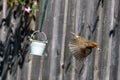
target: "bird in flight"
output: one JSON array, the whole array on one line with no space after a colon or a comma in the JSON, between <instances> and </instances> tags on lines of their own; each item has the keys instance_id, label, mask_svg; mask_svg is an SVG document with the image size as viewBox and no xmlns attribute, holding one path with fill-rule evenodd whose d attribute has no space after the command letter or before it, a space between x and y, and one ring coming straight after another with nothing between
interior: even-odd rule
<instances>
[{"instance_id":1,"label":"bird in flight","mask_svg":"<svg viewBox=\"0 0 120 80\"><path fill-rule=\"evenodd\" d=\"M100 51L100 47L99 49L98 46L96 42L93 42L89 41L82 37L77 35L78 34L76 34L72 32L71 31L72 35L76 38L75 39L71 39L69 43L69 48L72 54L77 57L79 56L81 58L86 58L91 52L93 48L98 48L96 49Z\"/></svg>"},{"instance_id":2,"label":"bird in flight","mask_svg":"<svg viewBox=\"0 0 120 80\"><path fill-rule=\"evenodd\" d=\"M84 64L84 62L87 56L91 53L93 48L95 48L99 51L102 49L98 48L98 44L95 42L93 42L89 41L82 37L77 35L78 34L76 34L72 32L71 33L75 38L70 40L69 43L69 47L70 51L75 58L76 62L76 72L77 70L80 74L82 68Z\"/></svg>"}]
</instances>

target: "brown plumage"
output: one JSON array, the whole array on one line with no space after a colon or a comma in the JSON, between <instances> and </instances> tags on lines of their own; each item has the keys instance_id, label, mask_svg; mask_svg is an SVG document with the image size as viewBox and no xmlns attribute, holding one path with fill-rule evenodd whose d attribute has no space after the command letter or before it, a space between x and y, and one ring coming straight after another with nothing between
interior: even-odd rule
<instances>
[{"instance_id":1,"label":"brown plumage","mask_svg":"<svg viewBox=\"0 0 120 80\"><path fill-rule=\"evenodd\" d=\"M97 48L97 43L95 42L91 42L83 38L72 32L71 32L75 37L75 39L71 39L69 43L69 48L72 53L75 57L79 57L78 56L82 58L86 58L91 52L93 48Z\"/></svg>"},{"instance_id":2,"label":"brown plumage","mask_svg":"<svg viewBox=\"0 0 120 80\"><path fill-rule=\"evenodd\" d=\"M83 67L84 63L84 62L86 58L91 52L93 48L97 48L98 46L96 42L91 42L87 40L80 36L79 36L76 34L72 32L71 31L72 35L76 38L70 40L69 45L69 47L70 51L75 58L76 68L75 69L79 75L79 73L80 73ZM100 50L99 47L98 50Z\"/></svg>"}]
</instances>

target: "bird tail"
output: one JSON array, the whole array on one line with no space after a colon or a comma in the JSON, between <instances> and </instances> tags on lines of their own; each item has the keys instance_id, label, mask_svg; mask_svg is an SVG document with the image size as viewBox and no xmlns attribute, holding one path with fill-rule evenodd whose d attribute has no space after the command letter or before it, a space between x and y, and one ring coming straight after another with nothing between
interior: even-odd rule
<instances>
[{"instance_id":1,"label":"bird tail","mask_svg":"<svg viewBox=\"0 0 120 80\"><path fill-rule=\"evenodd\" d=\"M73 60L73 63L75 63L75 68L74 68L75 70L75 74L76 80L80 80L80 77L82 73L84 66L85 59L84 58L80 58L72 57L76 60Z\"/></svg>"}]
</instances>

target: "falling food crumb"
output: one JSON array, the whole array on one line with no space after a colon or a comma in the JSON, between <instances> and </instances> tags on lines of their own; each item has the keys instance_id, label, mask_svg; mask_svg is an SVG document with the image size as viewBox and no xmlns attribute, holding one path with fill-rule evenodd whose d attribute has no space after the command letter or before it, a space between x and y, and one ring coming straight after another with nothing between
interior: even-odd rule
<instances>
[{"instance_id":1,"label":"falling food crumb","mask_svg":"<svg viewBox=\"0 0 120 80\"><path fill-rule=\"evenodd\" d=\"M96 49L99 51L101 51L101 49L99 48Z\"/></svg>"}]
</instances>

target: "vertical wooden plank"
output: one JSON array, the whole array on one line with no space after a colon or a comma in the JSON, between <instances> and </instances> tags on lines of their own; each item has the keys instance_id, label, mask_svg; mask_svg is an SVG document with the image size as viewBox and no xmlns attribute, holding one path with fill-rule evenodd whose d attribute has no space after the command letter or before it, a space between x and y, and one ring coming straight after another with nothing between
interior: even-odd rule
<instances>
[{"instance_id":1,"label":"vertical wooden plank","mask_svg":"<svg viewBox=\"0 0 120 80\"><path fill-rule=\"evenodd\" d=\"M70 31L71 32L73 32L75 28L75 21L76 7L76 3L77 1L76 0L72 1L74 0L69 0L68 2L68 6L67 19L67 24L66 35L65 48L65 59L64 64L65 62L65 69L64 73L65 71L64 76L64 80L69 80L73 79L74 80L75 79L75 75L72 75L76 73L72 71L74 71L73 64L75 63L73 63L71 54L68 47L69 42L71 35Z\"/></svg>"},{"instance_id":2,"label":"vertical wooden plank","mask_svg":"<svg viewBox=\"0 0 120 80\"><path fill-rule=\"evenodd\" d=\"M8 71L6 80L12 80L12 78L10 77L12 77L9 72L10 71Z\"/></svg>"},{"instance_id":3,"label":"vertical wooden plank","mask_svg":"<svg viewBox=\"0 0 120 80\"><path fill-rule=\"evenodd\" d=\"M120 44L119 44L119 49L118 49L119 56L118 56L118 71L117 71L117 80L119 80L120 79L120 75L119 75L120 74ZM118 31L120 31L120 27ZM119 23L120 26L120 23ZM120 37L118 39L120 38ZM120 35L119 35L120 36Z\"/></svg>"},{"instance_id":4,"label":"vertical wooden plank","mask_svg":"<svg viewBox=\"0 0 120 80\"><path fill-rule=\"evenodd\" d=\"M120 32L119 34L120 30L120 26L119 28L120 24L120 16L119 18L120 14L120 1L118 0L118 8L116 9L118 12L116 16L116 17L118 21L118 27L116 33L117 31L117 38L116 36L117 40L116 44L118 44L117 48L117 52L115 53L118 53L118 58L117 63L118 61L117 74L117 80L120 80L120 74L119 76L120 72L120 40L119 42L120 38Z\"/></svg>"},{"instance_id":5,"label":"vertical wooden plank","mask_svg":"<svg viewBox=\"0 0 120 80\"><path fill-rule=\"evenodd\" d=\"M3 0L3 9L2 18L6 18L7 5L7 0Z\"/></svg>"},{"instance_id":6,"label":"vertical wooden plank","mask_svg":"<svg viewBox=\"0 0 120 80\"><path fill-rule=\"evenodd\" d=\"M26 80L39 80L39 76L41 76L40 72L41 73L40 69L41 69L40 65L41 66L40 64L41 60L40 62L41 58L40 56L32 55L29 53L28 52L28 57L26 58L30 58L30 62L25 64L29 67L27 67L28 72L27 76L29 76L24 80L28 79ZM37 4L38 4L39 9L40 10L36 12L36 23L35 21L33 25L29 25L32 27L35 26L35 30L39 30L40 28L41 23L40 25L41 19L41 17L43 9L44 3L45 1L40 0Z\"/></svg>"},{"instance_id":7,"label":"vertical wooden plank","mask_svg":"<svg viewBox=\"0 0 120 80\"><path fill-rule=\"evenodd\" d=\"M108 36L110 37L109 39L109 43L108 47L109 45L108 50L108 56L107 63L106 76L105 80L110 80L110 72L111 68L110 70L111 64L111 58L112 44L113 36ZM109 7L111 7L110 13L109 15L111 16L110 19L109 30L111 31L113 29L114 23L114 8L115 10L114 6L115 8L115 4L114 0L111 0L109 4L108 2L108 10L110 9Z\"/></svg>"},{"instance_id":8,"label":"vertical wooden plank","mask_svg":"<svg viewBox=\"0 0 120 80\"><path fill-rule=\"evenodd\" d=\"M32 63L32 67L31 76L31 80L38 80L39 79L39 75L40 71L39 73L40 67L40 56L32 55L33 56Z\"/></svg>"},{"instance_id":9,"label":"vertical wooden plank","mask_svg":"<svg viewBox=\"0 0 120 80\"><path fill-rule=\"evenodd\" d=\"M40 71L39 78L38 80L43 80L43 72L42 74L43 70L44 60L46 58L42 57L41 58L40 65L40 69L39 73Z\"/></svg>"},{"instance_id":10,"label":"vertical wooden plank","mask_svg":"<svg viewBox=\"0 0 120 80\"><path fill-rule=\"evenodd\" d=\"M44 58L44 62L42 72L42 80L49 80L50 71L51 59L50 61L51 57L51 53L52 39L52 33L54 32L53 29L53 24L54 12L55 8L54 10L55 6L55 4L54 0L49 0L49 3L47 9L46 17L43 29L47 36L48 42L46 49L45 53L46 52L48 54L47 57ZM57 35L56 32L55 34ZM54 76L56 76L55 74Z\"/></svg>"},{"instance_id":11,"label":"vertical wooden plank","mask_svg":"<svg viewBox=\"0 0 120 80\"><path fill-rule=\"evenodd\" d=\"M118 74L119 70L118 71L119 67L118 64L119 66L119 52L120 54L119 50L119 46L120 48L119 43L120 45L119 41L120 37L119 38L120 34L119 36L120 28L119 26L118 28L119 24L119 18L118 20L119 16L118 18L119 14L118 16L119 12L119 7L120 1L119 0L115 0L114 14L114 21L113 28L110 32L110 36L114 37L113 38L112 44L111 55L111 65L110 76L110 80L120 80L117 78L119 73Z\"/></svg>"},{"instance_id":12,"label":"vertical wooden plank","mask_svg":"<svg viewBox=\"0 0 120 80\"><path fill-rule=\"evenodd\" d=\"M63 33L62 38L62 42L61 49L61 53L60 66L60 76L59 80L63 80L63 74L64 72L62 67L64 64L64 56L65 48L65 44L66 32L67 24L66 26L67 22L67 18L68 6L68 0L65 0L65 5L64 14L64 18L63 27L63 31L62 35Z\"/></svg>"},{"instance_id":13,"label":"vertical wooden plank","mask_svg":"<svg viewBox=\"0 0 120 80\"><path fill-rule=\"evenodd\" d=\"M30 62L28 64L28 76L27 80L31 80L32 72L32 59L33 61L32 57L33 59L32 55L30 58Z\"/></svg>"},{"instance_id":14,"label":"vertical wooden plank","mask_svg":"<svg viewBox=\"0 0 120 80\"><path fill-rule=\"evenodd\" d=\"M53 24L53 30L52 35L52 39L51 46L52 44L51 48L51 52L49 53L51 53L50 60L50 69L49 80L56 80L57 78L57 74L56 76L57 72L56 73L57 69L56 67L57 65L57 50L58 38L58 34L59 24L58 26L59 22L60 9L61 7L60 6L61 0L55 0L55 2L54 0L55 4L54 8L55 6L54 11Z\"/></svg>"},{"instance_id":15,"label":"vertical wooden plank","mask_svg":"<svg viewBox=\"0 0 120 80\"><path fill-rule=\"evenodd\" d=\"M17 80L21 80L21 71L19 67L18 66L16 74L17 74L16 78L17 76Z\"/></svg>"},{"instance_id":16,"label":"vertical wooden plank","mask_svg":"<svg viewBox=\"0 0 120 80\"><path fill-rule=\"evenodd\" d=\"M98 13L99 19L97 30L97 36L96 34L97 38L98 47L102 48L101 47L101 40L102 34L101 36L102 32L102 20L103 12L101 11L103 11L102 7L101 3L98 9ZM94 69L93 80L100 80L99 74L100 70L99 65L99 60L101 52L97 51L95 52L94 63Z\"/></svg>"}]
</instances>

